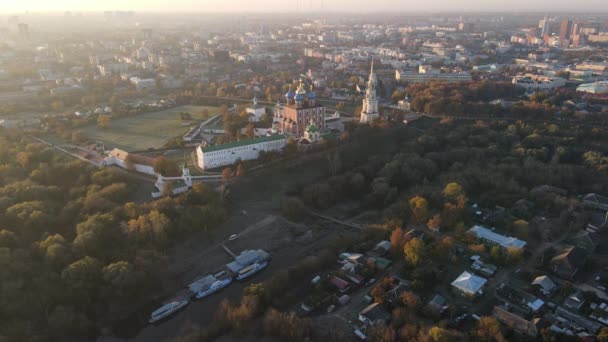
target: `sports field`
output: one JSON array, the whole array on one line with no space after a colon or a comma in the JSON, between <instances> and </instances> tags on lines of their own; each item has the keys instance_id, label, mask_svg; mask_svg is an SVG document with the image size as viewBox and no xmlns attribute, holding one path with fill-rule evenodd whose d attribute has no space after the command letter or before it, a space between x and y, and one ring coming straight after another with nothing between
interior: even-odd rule
<instances>
[{"instance_id":1,"label":"sports field","mask_svg":"<svg viewBox=\"0 0 608 342\"><path fill-rule=\"evenodd\" d=\"M192 125L201 121L207 118L203 113L203 109L207 109L209 116L216 115L219 109L216 107L200 106L181 106L161 111L142 114L136 116L114 119L109 124L107 128L101 128L96 125L90 125L76 130L89 139L104 142L106 150L114 148L119 148L128 151L132 151L145 150L149 148L160 148L168 141L185 133ZM190 121L182 121L179 112L188 112L193 119Z\"/></svg>"}]
</instances>

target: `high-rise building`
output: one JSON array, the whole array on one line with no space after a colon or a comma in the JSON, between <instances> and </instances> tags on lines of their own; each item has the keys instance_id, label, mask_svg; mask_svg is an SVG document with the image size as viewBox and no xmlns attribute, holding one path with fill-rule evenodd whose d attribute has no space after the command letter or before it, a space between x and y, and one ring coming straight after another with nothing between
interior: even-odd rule
<instances>
[{"instance_id":1,"label":"high-rise building","mask_svg":"<svg viewBox=\"0 0 608 342\"><path fill-rule=\"evenodd\" d=\"M544 19L541 20L540 19L538 28L541 30L541 37L543 37L546 35L550 34L550 30L549 21L546 15L545 15Z\"/></svg>"},{"instance_id":2,"label":"high-rise building","mask_svg":"<svg viewBox=\"0 0 608 342\"><path fill-rule=\"evenodd\" d=\"M564 20L561 22L560 29L560 39L564 40L570 38L572 27L572 21L568 20Z\"/></svg>"},{"instance_id":3,"label":"high-rise building","mask_svg":"<svg viewBox=\"0 0 608 342\"><path fill-rule=\"evenodd\" d=\"M376 96L377 79L374 73L373 68L373 60L372 58L369 80L368 80L365 98L364 98L361 112L360 123L368 123L379 117L378 106L378 100Z\"/></svg>"},{"instance_id":4,"label":"high-rise building","mask_svg":"<svg viewBox=\"0 0 608 342\"><path fill-rule=\"evenodd\" d=\"M30 33L29 32L29 28L28 24L22 23L20 23L16 26L18 26L18 31L19 35L22 40L29 40Z\"/></svg>"}]
</instances>

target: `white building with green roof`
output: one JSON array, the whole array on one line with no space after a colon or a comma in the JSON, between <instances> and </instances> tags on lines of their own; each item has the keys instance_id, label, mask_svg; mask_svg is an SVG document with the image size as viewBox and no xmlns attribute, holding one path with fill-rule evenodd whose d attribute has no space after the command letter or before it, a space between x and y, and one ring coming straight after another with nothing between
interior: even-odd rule
<instances>
[{"instance_id":1,"label":"white building with green roof","mask_svg":"<svg viewBox=\"0 0 608 342\"><path fill-rule=\"evenodd\" d=\"M234 142L204 147L200 146L197 149L197 164L202 170L211 169L234 164L238 161L253 160L257 159L261 151L269 152L272 151L281 151L287 144L287 138L283 135L274 135L258 138L242 140Z\"/></svg>"}]
</instances>

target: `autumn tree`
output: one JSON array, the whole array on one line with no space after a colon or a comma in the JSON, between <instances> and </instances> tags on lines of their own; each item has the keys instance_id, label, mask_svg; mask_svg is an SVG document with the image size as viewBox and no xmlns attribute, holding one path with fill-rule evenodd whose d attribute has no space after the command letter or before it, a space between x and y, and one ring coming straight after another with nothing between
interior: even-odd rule
<instances>
[{"instance_id":1,"label":"autumn tree","mask_svg":"<svg viewBox=\"0 0 608 342\"><path fill-rule=\"evenodd\" d=\"M413 238L405 244L403 248L406 260L408 264L414 267L418 266L422 263L424 255L424 243L421 239L417 238Z\"/></svg>"},{"instance_id":2,"label":"autumn tree","mask_svg":"<svg viewBox=\"0 0 608 342\"><path fill-rule=\"evenodd\" d=\"M233 172L232 168L228 167L227 167L222 170L222 178L224 182L227 182L232 178Z\"/></svg>"},{"instance_id":3,"label":"autumn tree","mask_svg":"<svg viewBox=\"0 0 608 342\"><path fill-rule=\"evenodd\" d=\"M248 123L246 127L245 135L250 139L253 139L255 136L255 128L253 124L254 123Z\"/></svg>"},{"instance_id":4,"label":"autumn tree","mask_svg":"<svg viewBox=\"0 0 608 342\"><path fill-rule=\"evenodd\" d=\"M401 253L399 252L403 250L403 247L405 243L403 230L399 227L394 229L391 233L390 239L391 247L391 253L395 255L396 257L397 253Z\"/></svg>"},{"instance_id":5,"label":"autumn tree","mask_svg":"<svg viewBox=\"0 0 608 342\"><path fill-rule=\"evenodd\" d=\"M245 168L242 162L237 165L236 175L237 177L241 177L245 176L246 172L245 173Z\"/></svg>"},{"instance_id":6,"label":"autumn tree","mask_svg":"<svg viewBox=\"0 0 608 342\"><path fill-rule=\"evenodd\" d=\"M414 293L410 291L406 291L402 293L400 298L402 303L411 311L416 311L420 308L421 302L419 297Z\"/></svg>"},{"instance_id":7,"label":"autumn tree","mask_svg":"<svg viewBox=\"0 0 608 342\"><path fill-rule=\"evenodd\" d=\"M419 223L424 222L428 219L429 212L428 207L428 201L424 198L420 196L415 196L409 200L409 204L411 213L414 219Z\"/></svg>"},{"instance_id":8,"label":"autumn tree","mask_svg":"<svg viewBox=\"0 0 608 342\"><path fill-rule=\"evenodd\" d=\"M485 341L489 342L491 341L500 342L507 341L502 334L500 323L494 318L489 316L482 316L479 321L476 328L472 331L472 335L479 341Z\"/></svg>"},{"instance_id":9,"label":"autumn tree","mask_svg":"<svg viewBox=\"0 0 608 342\"><path fill-rule=\"evenodd\" d=\"M461 185L457 183L453 182L447 184L443 191L445 198L452 203L457 205L460 209L466 205L467 199L463 189Z\"/></svg>"},{"instance_id":10,"label":"autumn tree","mask_svg":"<svg viewBox=\"0 0 608 342\"><path fill-rule=\"evenodd\" d=\"M98 127L103 128L109 127L108 126L111 120L111 116L109 115L104 114L100 114L97 119L97 123Z\"/></svg>"}]
</instances>

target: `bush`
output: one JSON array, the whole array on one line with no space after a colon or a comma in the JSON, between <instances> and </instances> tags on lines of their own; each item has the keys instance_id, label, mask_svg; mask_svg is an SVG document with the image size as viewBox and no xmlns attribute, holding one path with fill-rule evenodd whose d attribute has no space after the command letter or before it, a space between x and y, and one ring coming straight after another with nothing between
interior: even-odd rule
<instances>
[{"instance_id":1,"label":"bush","mask_svg":"<svg viewBox=\"0 0 608 342\"><path fill-rule=\"evenodd\" d=\"M289 197L283 201L281 208L282 214L288 219L293 221L297 221L302 220L306 213L306 209L303 203L299 198L293 197Z\"/></svg>"}]
</instances>

